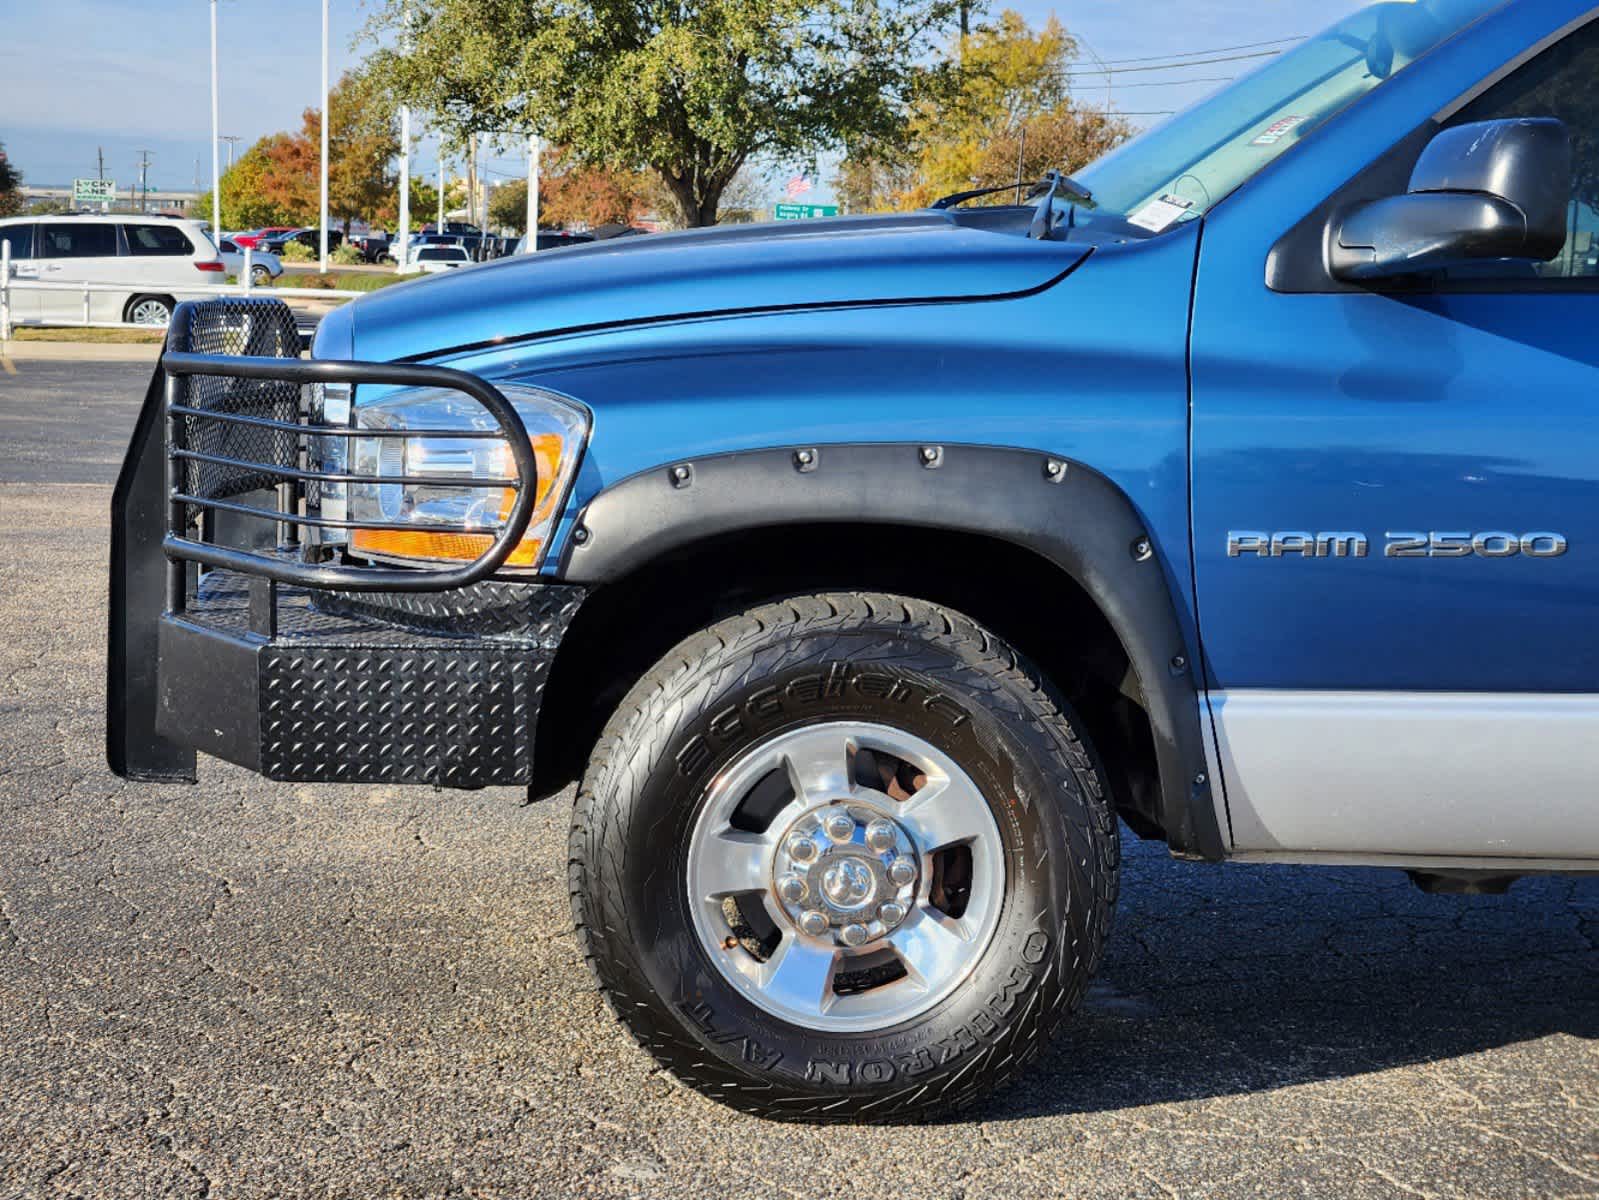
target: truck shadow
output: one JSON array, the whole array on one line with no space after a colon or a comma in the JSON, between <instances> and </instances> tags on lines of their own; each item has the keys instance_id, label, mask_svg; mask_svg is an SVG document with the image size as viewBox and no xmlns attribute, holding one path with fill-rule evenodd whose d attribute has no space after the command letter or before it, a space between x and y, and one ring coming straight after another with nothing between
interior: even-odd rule
<instances>
[{"instance_id":1,"label":"truck shadow","mask_svg":"<svg viewBox=\"0 0 1599 1200\"><path fill-rule=\"evenodd\" d=\"M1599 1039L1599 878L1528 877L1503 896L1424 895L1397 871L1232 865L1219 868L1177 862L1123 830L1125 865L1119 909L1105 962L1079 1012L1031 1070L968 1117L1005 1120L1074 1112L1096 1112L1259 1092L1449 1059L1555 1035Z\"/></svg>"}]
</instances>

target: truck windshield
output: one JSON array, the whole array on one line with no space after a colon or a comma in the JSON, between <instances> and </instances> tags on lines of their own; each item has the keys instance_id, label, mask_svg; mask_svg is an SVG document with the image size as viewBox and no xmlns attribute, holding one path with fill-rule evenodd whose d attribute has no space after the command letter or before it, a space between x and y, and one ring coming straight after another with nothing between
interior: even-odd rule
<instances>
[{"instance_id":1,"label":"truck windshield","mask_svg":"<svg viewBox=\"0 0 1599 1200\"><path fill-rule=\"evenodd\" d=\"M1374 88L1505 0L1391 0L1364 8L1315 37L1301 43L1217 93L1074 174L1094 195L1093 207L1080 206L1062 223L1114 237L1151 237L1198 217L1335 113Z\"/></svg>"}]
</instances>

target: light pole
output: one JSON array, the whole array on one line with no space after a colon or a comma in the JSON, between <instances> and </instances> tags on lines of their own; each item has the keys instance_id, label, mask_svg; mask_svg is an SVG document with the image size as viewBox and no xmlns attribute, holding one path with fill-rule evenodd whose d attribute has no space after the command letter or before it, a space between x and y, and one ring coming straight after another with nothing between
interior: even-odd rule
<instances>
[{"instance_id":1,"label":"light pole","mask_svg":"<svg viewBox=\"0 0 1599 1200\"><path fill-rule=\"evenodd\" d=\"M322 110L320 125L320 147L321 167L320 190L320 226L319 235L320 269L325 274L328 270L329 180L329 0L322 0L322 35L321 54Z\"/></svg>"},{"instance_id":2,"label":"light pole","mask_svg":"<svg viewBox=\"0 0 1599 1200\"><path fill-rule=\"evenodd\" d=\"M445 207L444 200L446 176L445 170L444 143L441 135L439 143L437 171L438 183L438 206L435 232L442 234L444 230Z\"/></svg>"},{"instance_id":3,"label":"light pole","mask_svg":"<svg viewBox=\"0 0 1599 1200\"><path fill-rule=\"evenodd\" d=\"M241 135L221 135L220 140L228 144L228 158L227 169L231 170L234 164L234 157L236 144L243 139Z\"/></svg>"},{"instance_id":4,"label":"light pole","mask_svg":"<svg viewBox=\"0 0 1599 1200\"><path fill-rule=\"evenodd\" d=\"M408 105L402 105L400 111L400 133L401 147L400 158L397 245L396 262L402 270L407 263L410 217L410 114ZM410 25L411 11L408 4L405 10L401 44L403 52L408 53L410 49Z\"/></svg>"},{"instance_id":5,"label":"light pole","mask_svg":"<svg viewBox=\"0 0 1599 1200\"><path fill-rule=\"evenodd\" d=\"M211 143L213 208L212 235L214 240L221 241L220 198L219 87L217 40L218 10L218 0L210 0L211 100L211 117L212 131Z\"/></svg>"},{"instance_id":6,"label":"light pole","mask_svg":"<svg viewBox=\"0 0 1599 1200\"><path fill-rule=\"evenodd\" d=\"M536 253L540 206L541 138L536 134L530 138L530 156L527 223L528 227L528 251Z\"/></svg>"},{"instance_id":7,"label":"light pole","mask_svg":"<svg viewBox=\"0 0 1599 1200\"><path fill-rule=\"evenodd\" d=\"M410 115L408 106L402 106L400 112L400 130L401 146L399 176L399 199L396 261L403 267L406 262L409 237L410 213L410 200L409 196L410 180L409 154L410 148Z\"/></svg>"}]
</instances>

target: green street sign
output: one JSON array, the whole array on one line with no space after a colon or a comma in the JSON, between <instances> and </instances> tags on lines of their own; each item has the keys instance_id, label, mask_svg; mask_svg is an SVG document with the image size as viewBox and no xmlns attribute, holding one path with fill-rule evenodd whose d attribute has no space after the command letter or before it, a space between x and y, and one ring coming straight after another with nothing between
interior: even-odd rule
<instances>
[{"instance_id":1,"label":"green street sign","mask_svg":"<svg viewBox=\"0 0 1599 1200\"><path fill-rule=\"evenodd\" d=\"M839 215L839 207L835 205L779 203L774 206L774 217L778 220L788 220L830 217Z\"/></svg>"},{"instance_id":2,"label":"green street sign","mask_svg":"<svg viewBox=\"0 0 1599 1200\"><path fill-rule=\"evenodd\" d=\"M75 205L110 203L116 199L116 186L114 180L88 179L75 179L73 185L73 199Z\"/></svg>"}]
</instances>

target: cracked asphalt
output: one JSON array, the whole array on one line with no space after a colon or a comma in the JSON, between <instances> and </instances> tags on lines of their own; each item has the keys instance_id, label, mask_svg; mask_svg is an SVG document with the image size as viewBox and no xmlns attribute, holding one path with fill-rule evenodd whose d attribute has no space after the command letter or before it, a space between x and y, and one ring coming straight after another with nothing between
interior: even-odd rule
<instances>
[{"instance_id":1,"label":"cracked asphalt","mask_svg":"<svg viewBox=\"0 0 1599 1200\"><path fill-rule=\"evenodd\" d=\"M1524 879L1505 897L1426 897L1395 872L1180 864L1129 834L1121 906L1102 978L1075 1023L1023 1080L956 1122L904 1128L808 1128L768 1124L718 1107L664 1078L608 1017L578 958L564 890L566 800L531 806L513 789L468 793L267 784L227 765L204 761L199 787L129 786L110 776L101 756L108 488L148 370L144 365L21 362L0 380L0 1197L632 1197L1455 1197L1596 1196L1599 1185L1599 879Z\"/></svg>"}]
</instances>

